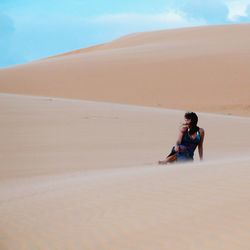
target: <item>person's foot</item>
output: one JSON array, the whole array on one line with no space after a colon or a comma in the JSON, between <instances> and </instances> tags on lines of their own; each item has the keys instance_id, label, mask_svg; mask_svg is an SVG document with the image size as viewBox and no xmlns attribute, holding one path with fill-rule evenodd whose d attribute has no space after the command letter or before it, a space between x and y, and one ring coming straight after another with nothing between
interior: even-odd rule
<instances>
[{"instance_id":1,"label":"person's foot","mask_svg":"<svg viewBox=\"0 0 250 250\"><path fill-rule=\"evenodd\" d=\"M167 161L165 160L162 160L158 161L158 163L159 165L163 165L167 164Z\"/></svg>"}]
</instances>

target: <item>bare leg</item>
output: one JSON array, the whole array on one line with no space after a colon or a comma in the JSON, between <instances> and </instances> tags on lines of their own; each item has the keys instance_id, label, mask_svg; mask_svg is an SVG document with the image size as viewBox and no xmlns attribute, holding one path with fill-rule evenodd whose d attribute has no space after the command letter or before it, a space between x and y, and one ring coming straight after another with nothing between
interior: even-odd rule
<instances>
[{"instance_id":1,"label":"bare leg","mask_svg":"<svg viewBox=\"0 0 250 250\"><path fill-rule=\"evenodd\" d=\"M172 162L176 161L176 155L175 154L173 155L168 156L165 160L159 161L158 160L158 164L163 165L170 163L174 163Z\"/></svg>"}]
</instances>

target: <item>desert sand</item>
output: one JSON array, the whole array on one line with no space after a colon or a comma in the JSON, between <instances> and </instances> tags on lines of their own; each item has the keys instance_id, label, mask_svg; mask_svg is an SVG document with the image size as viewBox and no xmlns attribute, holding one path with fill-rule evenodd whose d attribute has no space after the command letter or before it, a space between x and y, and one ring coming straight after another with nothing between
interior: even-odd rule
<instances>
[{"instance_id":1,"label":"desert sand","mask_svg":"<svg viewBox=\"0 0 250 250\"><path fill-rule=\"evenodd\" d=\"M0 92L70 98L88 100L161 107L175 109L193 109L201 111L250 116L250 86L249 82L250 76L249 66L250 62L250 24L243 25L211 26L133 34L103 45L77 51L8 69L0 70Z\"/></svg>"},{"instance_id":2,"label":"desert sand","mask_svg":"<svg viewBox=\"0 0 250 250\"><path fill-rule=\"evenodd\" d=\"M184 29L137 34L125 37L107 44L45 59L25 65L0 70L0 235L0 250L66 249L93 250L99 249L140 250L164 249L179 250L233 250L249 249L250 212L250 154L249 71L249 25L235 25ZM156 161L164 158L175 142L184 113L188 109L194 110L199 115L199 126L205 128L204 161L200 162L196 153L194 163L159 166Z\"/></svg>"}]
</instances>

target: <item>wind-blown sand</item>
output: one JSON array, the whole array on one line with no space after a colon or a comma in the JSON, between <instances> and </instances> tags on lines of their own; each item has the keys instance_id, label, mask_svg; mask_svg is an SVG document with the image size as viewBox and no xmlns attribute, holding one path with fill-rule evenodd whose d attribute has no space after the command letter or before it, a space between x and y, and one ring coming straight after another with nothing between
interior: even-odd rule
<instances>
[{"instance_id":1,"label":"wind-blown sand","mask_svg":"<svg viewBox=\"0 0 250 250\"><path fill-rule=\"evenodd\" d=\"M186 249L246 249L249 245L248 239L250 228L249 209L250 139L245 137L250 125L250 118L246 118L200 113L200 125L206 127L205 154L205 162L184 165L157 166L157 160L164 157L164 152L168 152L175 140L179 122L183 115L182 111L169 110L103 103L1 94L1 142L0 146L1 156L0 209L1 218L0 229L1 233L0 244L1 249Z\"/></svg>"},{"instance_id":2,"label":"wind-blown sand","mask_svg":"<svg viewBox=\"0 0 250 250\"><path fill-rule=\"evenodd\" d=\"M227 113L249 116L249 39L250 25L237 25L174 30L137 34L113 42L21 66L0 70L0 170L0 250L66 249L93 250L97 249L142 250L162 249L181 250L222 250L249 249L250 212L250 138L249 134L250 118L231 115ZM157 161L164 158L175 142L178 132L178 127L186 109L198 110L199 124L206 132L204 144L204 161L200 162L196 154L194 163L157 166ZM160 105L169 109L147 106ZM127 104L139 104L144 106L136 106Z\"/></svg>"}]
</instances>

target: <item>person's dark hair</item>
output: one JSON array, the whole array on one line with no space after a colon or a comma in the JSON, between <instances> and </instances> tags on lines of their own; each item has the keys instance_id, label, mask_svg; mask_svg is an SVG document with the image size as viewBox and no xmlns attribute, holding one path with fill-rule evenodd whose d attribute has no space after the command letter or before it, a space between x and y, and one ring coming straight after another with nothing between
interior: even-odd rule
<instances>
[{"instance_id":1,"label":"person's dark hair","mask_svg":"<svg viewBox=\"0 0 250 250\"><path fill-rule=\"evenodd\" d=\"M191 120L191 126L189 132L190 136L191 135L199 130L199 127L197 126L198 120L198 115L197 117L196 113L192 112L186 112L184 116L185 118L186 119Z\"/></svg>"}]
</instances>

